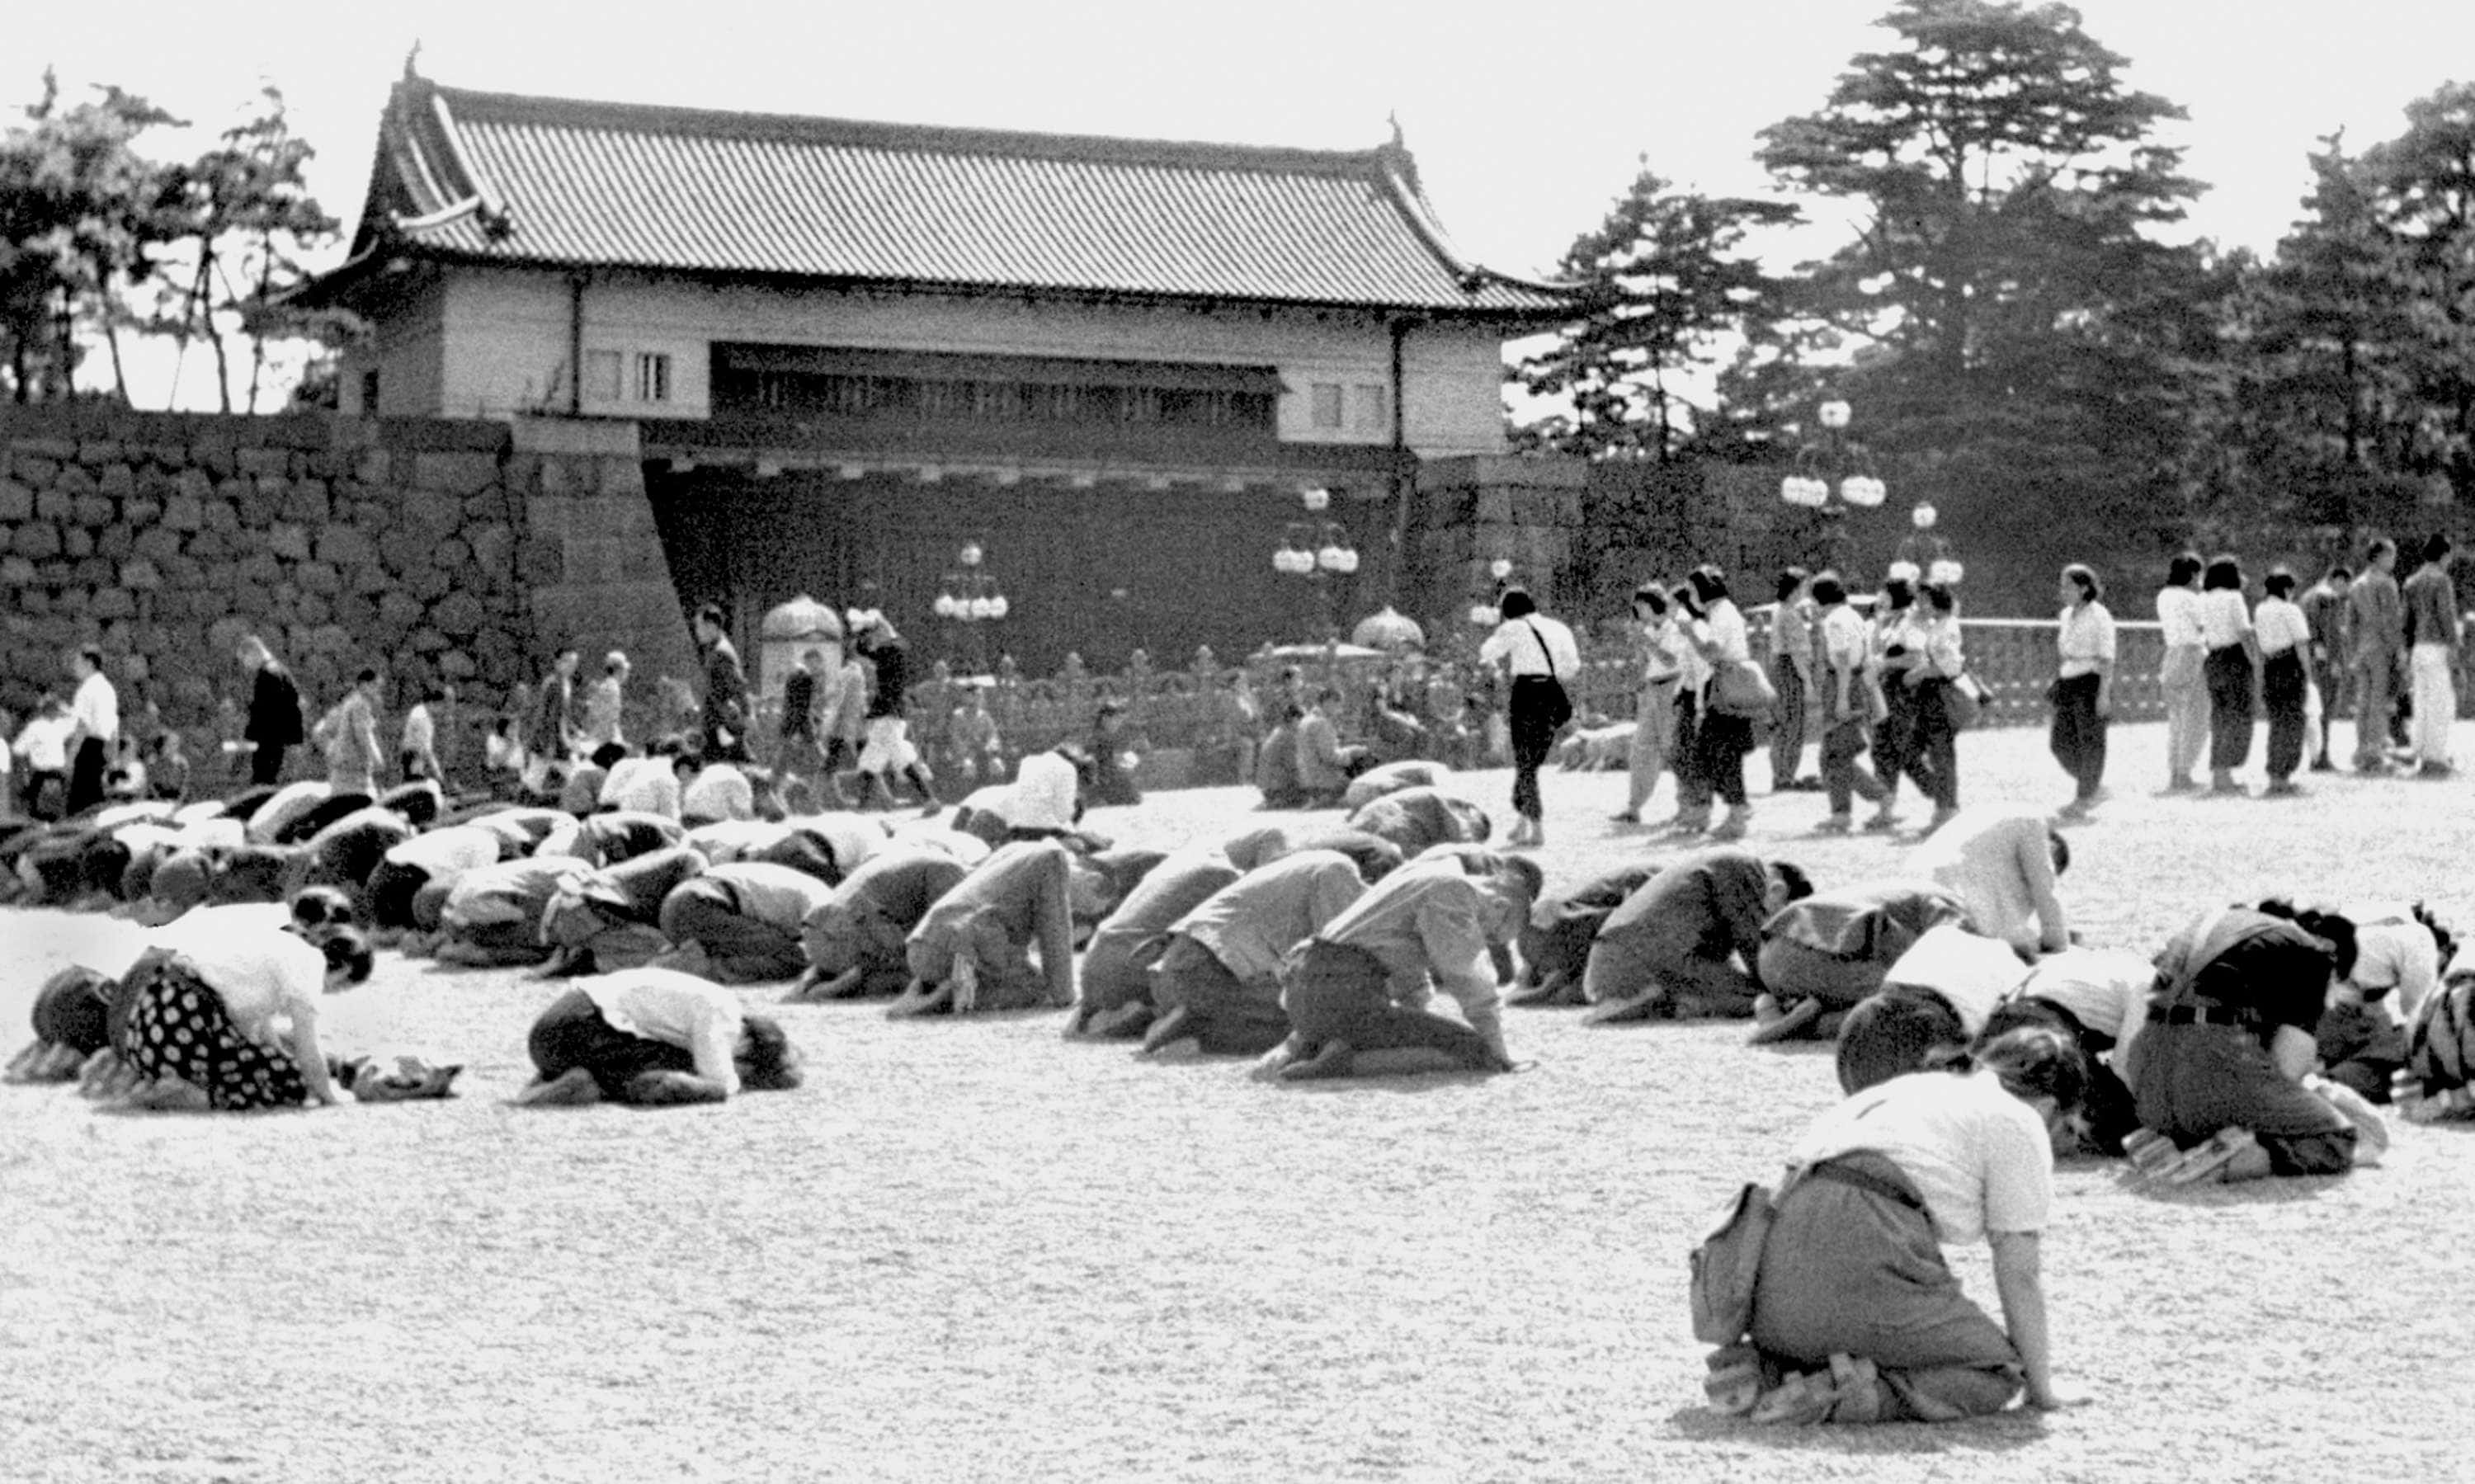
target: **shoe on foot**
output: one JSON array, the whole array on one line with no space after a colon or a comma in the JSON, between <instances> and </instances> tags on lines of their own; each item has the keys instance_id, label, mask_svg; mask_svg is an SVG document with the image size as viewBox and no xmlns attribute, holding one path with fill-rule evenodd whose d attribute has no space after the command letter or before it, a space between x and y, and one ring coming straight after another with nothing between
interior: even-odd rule
<instances>
[{"instance_id":1,"label":"shoe on foot","mask_svg":"<svg viewBox=\"0 0 2475 1484\"><path fill-rule=\"evenodd\" d=\"M1704 1389L1714 1410L1726 1416L1743 1416L1751 1412L1760 1398L1762 1375L1758 1353L1752 1346L1741 1342L1712 1350L1706 1356Z\"/></svg>"},{"instance_id":2,"label":"shoe on foot","mask_svg":"<svg viewBox=\"0 0 2475 1484\"><path fill-rule=\"evenodd\" d=\"M1750 811L1744 808L1730 811L1719 824L1709 832L1708 838L1714 840L1727 841L1744 839L1749 832Z\"/></svg>"},{"instance_id":3,"label":"shoe on foot","mask_svg":"<svg viewBox=\"0 0 2475 1484\"><path fill-rule=\"evenodd\" d=\"M1300 1082L1334 1079L1349 1075L1355 1058L1354 1049L1346 1041L1336 1039L1324 1042L1311 1056L1291 1062L1280 1070L1279 1079L1285 1082Z\"/></svg>"},{"instance_id":4,"label":"shoe on foot","mask_svg":"<svg viewBox=\"0 0 2475 1484\"><path fill-rule=\"evenodd\" d=\"M1886 807L1870 817L1862 827L1865 833L1888 833L1896 829L1900 821L1897 812Z\"/></svg>"},{"instance_id":5,"label":"shoe on foot","mask_svg":"<svg viewBox=\"0 0 2475 1484\"><path fill-rule=\"evenodd\" d=\"M1959 811L1952 807L1936 807L1925 827L1925 833L1929 834L1946 824L1955 817Z\"/></svg>"},{"instance_id":6,"label":"shoe on foot","mask_svg":"<svg viewBox=\"0 0 2475 1484\"><path fill-rule=\"evenodd\" d=\"M1816 825L1813 833L1820 835L1846 835L1851 833L1853 826L1852 818L1850 815L1832 814Z\"/></svg>"},{"instance_id":7,"label":"shoe on foot","mask_svg":"<svg viewBox=\"0 0 2475 1484\"><path fill-rule=\"evenodd\" d=\"M519 1106L585 1106L601 1100L598 1083L585 1068L574 1067L562 1073L558 1078L547 1081L536 1080L518 1092L512 1101Z\"/></svg>"},{"instance_id":8,"label":"shoe on foot","mask_svg":"<svg viewBox=\"0 0 2475 1484\"><path fill-rule=\"evenodd\" d=\"M1682 812L1663 823L1661 829L1670 833L1684 834L1698 834L1709 828L1709 813L1705 810Z\"/></svg>"},{"instance_id":9,"label":"shoe on foot","mask_svg":"<svg viewBox=\"0 0 2475 1484\"><path fill-rule=\"evenodd\" d=\"M1881 1422L1882 1404L1877 1367L1872 1360L1834 1352L1829 1357L1832 1386L1836 1399L1827 1419L1830 1423L1846 1424L1870 1424Z\"/></svg>"},{"instance_id":10,"label":"shoe on foot","mask_svg":"<svg viewBox=\"0 0 2475 1484\"><path fill-rule=\"evenodd\" d=\"M1794 1038L1805 1033L1824 1014L1824 1007L1819 1000L1805 999L1788 1008L1774 1020L1756 1026L1748 1038L1748 1045L1768 1045Z\"/></svg>"},{"instance_id":11,"label":"shoe on foot","mask_svg":"<svg viewBox=\"0 0 2475 1484\"><path fill-rule=\"evenodd\" d=\"M1637 810L1628 809L1614 813L1609 817L1612 822L1628 824L1637 824L1641 822Z\"/></svg>"},{"instance_id":12,"label":"shoe on foot","mask_svg":"<svg viewBox=\"0 0 2475 1484\"><path fill-rule=\"evenodd\" d=\"M1779 1385L1759 1398L1750 1413L1751 1422L1767 1425L1809 1425L1826 1421L1838 1399L1828 1371L1788 1375Z\"/></svg>"},{"instance_id":13,"label":"shoe on foot","mask_svg":"<svg viewBox=\"0 0 2475 1484\"><path fill-rule=\"evenodd\" d=\"M1078 1028L1080 1036L1090 1038L1125 1038L1133 1036L1147 1025L1152 1015L1151 1007L1140 1001L1130 1001L1118 1006L1093 1012L1082 1020Z\"/></svg>"},{"instance_id":14,"label":"shoe on foot","mask_svg":"<svg viewBox=\"0 0 2475 1484\"><path fill-rule=\"evenodd\" d=\"M2245 1152L2259 1147L2256 1138L2247 1129L2230 1127L2220 1131L2205 1142L2184 1152L2175 1163L2163 1172L2160 1178L2167 1183L2179 1186L2214 1182L2223 1180L2226 1167Z\"/></svg>"},{"instance_id":15,"label":"shoe on foot","mask_svg":"<svg viewBox=\"0 0 2475 1484\"><path fill-rule=\"evenodd\" d=\"M1194 1032L1189 1028L1190 1016L1186 1007L1180 1004L1158 1015L1145 1030L1142 1039L1142 1052L1146 1055L1154 1055L1172 1042L1184 1038L1193 1038Z\"/></svg>"},{"instance_id":16,"label":"shoe on foot","mask_svg":"<svg viewBox=\"0 0 2475 1484\"><path fill-rule=\"evenodd\" d=\"M2168 1137L2152 1130L2141 1128L2124 1137L2122 1145L2124 1155L2139 1175L2156 1177L2180 1161L2181 1154Z\"/></svg>"}]
</instances>

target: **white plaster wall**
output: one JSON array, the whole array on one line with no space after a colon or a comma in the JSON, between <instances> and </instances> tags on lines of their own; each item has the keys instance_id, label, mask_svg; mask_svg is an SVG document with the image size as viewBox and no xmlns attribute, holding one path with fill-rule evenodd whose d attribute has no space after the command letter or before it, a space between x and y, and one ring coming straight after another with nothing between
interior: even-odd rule
<instances>
[{"instance_id":1,"label":"white plaster wall","mask_svg":"<svg viewBox=\"0 0 2475 1484\"><path fill-rule=\"evenodd\" d=\"M1389 336L1380 318L1356 313L1108 306L909 295L703 285L653 279L604 276L588 284L584 308L584 348L621 352L624 373L639 351L672 355L672 399L660 405L586 397L584 412L610 416L702 418L710 413L710 344L720 341L968 353L1274 366L1288 389L1278 409L1278 435L1287 442L1388 443L1390 427L1357 427L1352 407L1338 430L1311 426L1312 384L1389 386ZM453 280L445 320L451 347L439 411L454 416L502 416L538 406L565 409L570 304L566 280L548 273L466 272ZM1502 450L1500 336L1477 327L1412 328L1405 350L1409 445L1426 456Z\"/></svg>"},{"instance_id":2,"label":"white plaster wall","mask_svg":"<svg viewBox=\"0 0 2475 1484\"><path fill-rule=\"evenodd\" d=\"M440 389L446 353L442 316L446 296L442 286L434 285L406 295L400 307L374 323L372 344L349 348L340 358L338 408L345 415L433 416L445 413ZM373 369L379 373L380 406L371 409L362 404L362 377Z\"/></svg>"}]
</instances>

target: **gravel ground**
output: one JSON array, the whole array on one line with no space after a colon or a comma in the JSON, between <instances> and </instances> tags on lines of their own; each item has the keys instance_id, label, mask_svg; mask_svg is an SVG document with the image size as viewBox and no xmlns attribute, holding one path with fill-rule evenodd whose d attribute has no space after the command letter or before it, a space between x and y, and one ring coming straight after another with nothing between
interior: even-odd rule
<instances>
[{"instance_id":1,"label":"gravel ground","mask_svg":"<svg viewBox=\"0 0 2475 1484\"><path fill-rule=\"evenodd\" d=\"M334 1004L335 1037L427 1043L469 1062L458 1100L246 1118L99 1112L65 1089L0 1088L0 1477L37 1481L851 1478L856 1479L2095 1479L2458 1477L2475 1401L2466 1375L2475 1289L2461 1239L2475 1198L2475 1129L2401 1127L2386 1164L2352 1176L2157 1196L2127 1189L2106 1163L2067 1164L2046 1250L2061 1383L2087 1406L1942 1427L1765 1430L1709 1413L1684 1315L1683 1254L1739 1180L1772 1175L1786 1138L1834 1096L1825 1051L1748 1049L1738 1025L1584 1028L1570 1010L1514 1010L1507 1027L1525 1073L1267 1088L1229 1062L1148 1067L1122 1048L1062 1043L1057 1013L897 1025L864 1005L783 1009L812 1079L802 1090L682 1110L517 1109L524 1030L552 989L513 972L445 971L387 954L374 981ZM2475 925L2475 889L2452 864L2475 814L2467 784L2319 778L2300 801L2154 800L2161 728L2116 732L2116 801L2079 831L2066 894L2093 941L2150 949L2201 904L2267 890L2428 897ZM1550 879L1566 885L1658 844L1606 824L1621 778L1550 773ZM20 1044L34 986L107 919L5 911L0 1039ZM1807 840L1819 795L1761 799L1754 839L1836 882L1887 866L1897 848L1876 839ZM1964 738L1968 795L2058 803L2066 791L2035 733ZM1125 839L1169 843L1254 823L1235 791L1207 790L1094 815ZM1971 1291L1993 1302L1982 1248L1954 1257ZM1508 776L1467 779L1470 795L1496 806Z\"/></svg>"}]
</instances>

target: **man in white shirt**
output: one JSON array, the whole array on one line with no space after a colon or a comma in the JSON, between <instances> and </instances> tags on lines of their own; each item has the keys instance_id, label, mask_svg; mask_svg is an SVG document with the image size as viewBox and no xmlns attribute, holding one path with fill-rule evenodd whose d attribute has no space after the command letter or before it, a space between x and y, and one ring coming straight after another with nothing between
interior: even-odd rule
<instances>
[{"instance_id":1,"label":"man in white shirt","mask_svg":"<svg viewBox=\"0 0 2475 1484\"><path fill-rule=\"evenodd\" d=\"M682 814L682 790L670 754L657 750L648 755L624 757L610 765L596 800L601 809L657 814L677 819Z\"/></svg>"},{"instance_id":2,"label":"man in white shirt","mask_svg":"<svg viewBox=\"0 0 2475 1484\"><path fill-rule=\"evenodd\" d=\"M1581 662L1572 631L1562 622L1539 614L1534 600L1525 589L1507 588L1499 600L1500 625L1480 647L1480 665L1503 664L1512 680L1507 712L1515 771L1511 804L1519 817L1507 842L1515 847L1543 844L1543 809L1537 778L1562 724L1571 718L1572 709L1563 683L1578 675Z\"/></svg>"},{"instance_id":3,"label":"man in white shirt","mask_svg":"<svg viewBox=\"0 0 2475 1484\"><path fill-rule=\"evenodd\" d=\"M747 777L738 766L726 762L713 762L686 777L691 766L684 758L675 766L682 779L678 807L679 817L689 825L721 820L746 820L755 817L753 789Z\"/></svg>"},{"instance_id":4,"label":"man in white shirt","mask_svg":"<svg viewBox=\"0 0 2475 1484\"><path fill-rule=\"evenodd\" d=\"M711 982L670 969L648 967L590 979L555 1000L533 1024L527 1047L539 1076L516 1099L527 1105L569 1105L609 1100L644 1106L721 1102L743 1090L787 1090L800 1084L799 1058L774 1020L744 1011L735 994Z\"/></svg>"},{"instance_id":5,"label":"man in white shirt","mask_svg":"<svg viewBox=\"0 0 2475 1484\"><path fill-rule=\"evenodd\" d=\"M21 765L19 802L29 816L39 819L55 820L61 817L66 791L70 739L74 725L68 708L54 694L45 694L18 733L12 747Z\"/></svg>"},{"instance_id":6,"label":"man in white shirt","mask_svg":"<svg viewBox=\"0 0 2475 1484\"><path fill-rule=\"evenodd\" d=\"M105 772L120 733L116 692L104 674L101 648L88 645L76 651L69 664L77 682L71 705L71 747L66 810L72 815L105 800Z\"/></svg>"}]
</instances>

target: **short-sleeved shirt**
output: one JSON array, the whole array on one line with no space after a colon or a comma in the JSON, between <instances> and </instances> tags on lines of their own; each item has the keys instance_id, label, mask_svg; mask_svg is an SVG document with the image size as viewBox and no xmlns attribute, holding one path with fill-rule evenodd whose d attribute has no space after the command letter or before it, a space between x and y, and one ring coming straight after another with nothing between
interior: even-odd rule
<instances>
[{"instance_id":1,"label":"short-sleeved shirt","mask_svg":"<svg viewBox=\"0 0 2475 1484\"><path fill-rule=\"evenodd\" d=\"M2118 1066L2144 1024L2156 971L2148 958L2125 950L2073 947L2042 957L2012 992L2012 997L2043 1000L2068 1012L2087 1032L2114 1042L2110 1055Z\"/></svg>"},{"instance_id":2,"label":"short-sleeved shirt","mask_svg":"<svg viewBox=\"0 0 2475 1484\"><path fill-rule=\"evenodd\" d=\"M2263 656L2273 656L2292 651L2299 655L2307 653L2311 638L2309 624L2301 608L2288 599L2267 596L2258 605L2254 615L2254 628Z\"/></svg>"},{"instance_id":3,"label":"short-sleeved shirt","mask_svg":"<svg viewBox=\"0 0 2475 1484\"><path fill-rule=\"evenodd\" d=\"M2162 589L2157 595L2156 605L2163 643L2169 647L2198 645L2206 643L2198 616L2198 596L2187 587L2174 586Z\"/></svg>"},{"instance_id":4,"label":"short-sleeved shirt","mask_svg":"<svg viewBox=\"0 0 2475 1484\"><path fill-rule=\"evenodd\" d=\"M1559 620L1540 615L1504 620L1481 646L1479 658L1482 665L1506 660L1513 677L1571 677L1581 668L1578 646L1570 628Z\"/></svg>"},{"instance_id":5,"label":"short-sleeved shirt","mask_svg":"<svg viewBox=\"0 0 2475 1484\"><path fill-rule=\"evenodd\" d=\"M2050 877L2052 858L2048 824L2042 815L1995 804L1968 808L1920 844L1908 857L1907 872L1930 878L1956 892L1965 904L1975 931L2023 949L2061 948L2067 941L2064 923L2043 923L2034 887L2037 876Z\"/></svg>"},{"instance_id":6,"label":"short-sleeved shirt","mask_svg":"<svg viewBox=\"0 0 2475 1484\"><path fill-rule=\"evenodd\" d=\"M1885 987L1905 987L1934 991L1951 1004L1971 1039L1983 1031L1994 1010L2026 977L2027 966L2007 943L1973 933L1953 923L1930 928L1892 963L1884 978Z\"/></svg>"},{"instance_id":7,"label":"short-sleeved shirt","mask_svg":"<svg viewBox=\"0 0 2475 1484\"><path fill-rule=\"evenodd\" d=\"M2116 625L2110 612L2101 601L2091 601L2062 609L2058 622L2059 676L2067 679L2096 672L2115 663L2117 647Z\"/></svg>"},{"instance_id":8,"label":"short-sleeved shirt","mask_svg":"<svg viewBox=\"0 0 2475 1484\"><path fill-rule=\"evenodd\" d=\"M733 993L707 980L668 968L648 967L587 979L578 985L612 1029L691 1051L698 1076L721 1083L726 1093L736 1094L741 1085L734 1057L745 1027L744 1010Z\"/></svg>"},{"instance_id":9,"label":"short-sleeved shirt","mask_svg":"<svg viewBox=\"0 0 2475 1484\"><path fill-rule=\"evenodd\" d=\"M2221 588L2203 592L2198 598L2198 614L2204 645L2213 649L2238 645L2252 628L2250 617L2240 590Z\"/></svg>"},{"instance_id":10,"label":"short-sleeved shirt","mask_svg":"<svg viewBox=\"0 0 2475 1484\"><path fill-rule=\"evenodd\" d=\"M85 677L75 689L72 703L72 720L90 739L98 741L108 746L118 739L119 721L116 693L110 683L101 672L97 671Z\"/></svg>"},{"instance_id":11,"label":"short-sleeved shirt","mask_svg":"<svg viewBox=\"0 0 2475 1484\"><path fill-rule=\"evenodd\" d=\"M2460 621L2453 581L2443 568L2427 564L2411 576L2401 590L2406 641L2413 645L2438 645L2454 650L2458 646Z\"/></svg>"},{"instance_id":12,"label":"short-sleeved shirt","mask_svg":"<svg viewBox=\"0 0 2475 1484\"><path fill-rule=\"evenodd\" d=\"M2051 1141L2039 1112L2012 1095L1991 1075L1923 1072L1899 1077L1859 1092L1820 1117L1792 1147L1789 1163L1795 1169L1858 1151L1876 1153L1896 1164L1923 1196L1938 1234L1947 1243L1969 1242L1992 1233L2032 1233L2043 1229L2049 1218L2052 1185Z\"/></svg>"},{"instance_id":13,"label":"short-sleeved shirt","mask_svg":"<svg viewBox=\"0 0 2475 1484\"><path fill-rule=\"evenodd\" d=\"M323 951L262 915L247 919L216 914L216 909L198 909L155 933L153 944L179 954L213 990L244 1033L262 1039L265 1025L277 1014L290 1015L296 1023L314 1021L327 972Z\"/></svg>"},{"instance_id":14,"label":"short-sleeved shirt","mask_svg":"<svg viewBox=\"0 0 2475 1484\"><path fill-rule=\"evenodd\" d=\"M2393 575L2372 568L2356 580L2349 592L2347 605L2355 659L2360 662L2395 652L2403 643L2403 615L2400 589Z\"/></svg>"}]
</instances>

